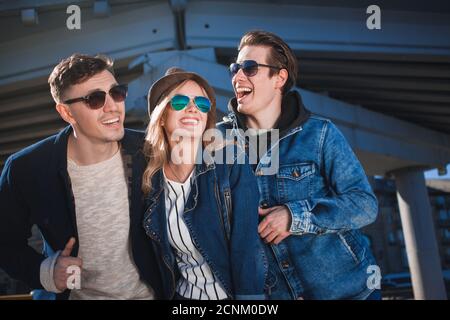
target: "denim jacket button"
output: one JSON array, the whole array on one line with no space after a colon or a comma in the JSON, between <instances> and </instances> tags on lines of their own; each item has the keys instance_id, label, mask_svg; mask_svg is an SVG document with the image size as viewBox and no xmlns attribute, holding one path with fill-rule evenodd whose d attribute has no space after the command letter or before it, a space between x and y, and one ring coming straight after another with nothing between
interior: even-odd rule
<instances>
[{"instance_id":1,"label":"denim jacket button","mask_svg":"<svg viewBox=\"0 0 450 320\"><path fill-rule=\"evenodd\" d=\"M285 270L286 269L290 267L290 265L288 261L284 261L282 262L282 266Z\"/></svg>"},{"instance_id":2,"label":"denim jacket button","mask_svg":"<svg viewBox=\"0 0 450 320\"><path fill-rule=\"evenodd\" d=\"M292 173L292 177L293 176L297 178L300 176L299 172L296 170L295 169Z\"/></svg>"},{"instance_id":3,"label":"denim jacket button","mask_svg":"<svg viewBox=\"0 0 450 320\"><path fill-rule=\"evenodd\" d=\"M268 207L268 203L266 201L262 201L260 204L260 207L263 208L267 208Z\"/></svg>"}]
</instances>

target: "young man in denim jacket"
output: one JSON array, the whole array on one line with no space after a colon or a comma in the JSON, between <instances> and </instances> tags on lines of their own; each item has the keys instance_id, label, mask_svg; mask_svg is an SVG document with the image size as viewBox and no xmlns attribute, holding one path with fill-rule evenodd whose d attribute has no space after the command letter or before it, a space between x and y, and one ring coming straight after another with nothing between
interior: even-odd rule
<instances>
[{"instance_id":1,"label":"young man in denim jacket","mask_svg":"<svg viewBox=\"0 0 450 320\"><path fill-rule=\"evenodd\" d=\"M298 91L289 91L295 84L297 73L297 60L288 45L276 35L263 31L250 31L241 39L237 61L230 66L235 97L230 100L228 118L217 126L223 131L230 132L244 144L250 156L256 152L249 140L248 129L261 138L263 132L269 146L266 153L257 155L254 167L259 190L260 204L259 212L261 220L258 231L267 244L266 249L269 261L269 276L267 280L267 292L270 299L375 299L380 297L378 287L370 284L373 268L377 268L375 260L359 229L373 222L377 215L377 202L361 165L343 135L331 121L311 114L303 105ZM278 170L270 172L274 165Z\"/></svg>"}]
</instances>

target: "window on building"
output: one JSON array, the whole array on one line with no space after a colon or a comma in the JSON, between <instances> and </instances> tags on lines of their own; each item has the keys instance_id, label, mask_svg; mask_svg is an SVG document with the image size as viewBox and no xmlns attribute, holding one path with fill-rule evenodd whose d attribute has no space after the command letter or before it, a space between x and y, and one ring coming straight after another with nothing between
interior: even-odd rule
<instances>
[{"instance_id":1,"label":"window on building","mask_svg":"<svg viewBox=\"0 0 450 320\"><path fill-rule=\"evenodd\" d=\"M394 232L392 232L392 231L388 233L388 244L391 245L395 245L396 243L396 238Z\"/></svg>"},{"instance_id":2,"label":"window on building","mask_svg":"<svg viewBox=\"0 0 450 320\"><path fill-rule=\"evenodd\" d=\"M393 212L393 216L392 214L394 222L396 223L400 221L400 213L398 208L394 208L396 209Z\"/></svg>"},{"instance_id":3,"label":"window on building","mask_svg":"<svg viewBox=\"0 0 450 320\"><path fill-rule=\"evenodd\" d=\"M404 235L402 229L398 229L397 232L397 240L399 241L400 245L404 245Z\"/></svg>"},{"instance_id":4,"label":"window on building","mask_svg":"<svg viewBox=\"0 0 450 320\"><path fill-rule=\"evenodd\" d=\"M444 241L444 242L449 243L450 241L450 230L448 229L442 229L442 237Z\"/></svg>"},{"instance_id":5,"label":"window on building","mask_svg":"<svg viewBox=\"0 0 450 320\"><path fill-rule=\"evenodd\" d=\"M447 264L450 264L450 247L447 247L445 251L445 255L444 259Z\"/></svg>"},{"instance_id":6,"label":"window on building","mask_svg":"<svg viewBox=\"0 0 450 320\"><path fill-rule=\"evenodd\" d=\"M440 222L444 222L448 220L448 214L447 210L443 209L440 209L438 212L438 218Z\"/></svg>"},{"instance_id":7,"label":"window on building","mask_svg":"<svg viewBox=\"0 0 450 320\"><path fill-rule=\"evenodd\" d=\"M389 226L393 224L392 213L390 211L386 210L385 212L386 216L386 222Z\"/></svg>"},{"instance_id":8,"label":"window on building","mask_svg":"<svg viewBox=\"0 0 450 320\"><path fill-rule=\"evenodd\" d=\"M435 203L437 207L442 208L445 206L445 198L442 196L436 196L434 200L434 204Z\"/></svg>"}]
</instances>

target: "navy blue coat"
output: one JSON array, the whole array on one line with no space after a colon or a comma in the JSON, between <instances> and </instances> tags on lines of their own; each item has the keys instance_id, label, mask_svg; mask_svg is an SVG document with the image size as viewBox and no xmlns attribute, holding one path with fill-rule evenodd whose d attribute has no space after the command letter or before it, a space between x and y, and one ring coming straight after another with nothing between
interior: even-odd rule
<instances>
[{"instance_id":1,"label":"navy blue coat","mask_svg":"<svg viewBox=\"0 0 450 320\"><path fill-rule=\"evenodd\" d=\"M47 255L38 253L28 245L27 239L31 236L31 228L34 223L38 226L46 242L54 251L63 249L70 237L75 237L77 242L72 253L74 257L78 254L78 238L74 199L67 169L67 140L72 131L71 127L67 127L60 132L20 151L10 156L6 162L0 178L0 268L4 269L11 277L21 280L33 289L41 289L40 276L40 265ZM153 288L158 298L161 291L160 277L154 253L142 225L144 209L141 188L142 174L146 164L142 150L144 132L125 129L125 134L121 142L121 149L128 185L130 209L130 232L133 257L142 279ZM64 293L57 295L57 299L68 298L69 291L67 289Z\"/></svg>"}]
</instances>

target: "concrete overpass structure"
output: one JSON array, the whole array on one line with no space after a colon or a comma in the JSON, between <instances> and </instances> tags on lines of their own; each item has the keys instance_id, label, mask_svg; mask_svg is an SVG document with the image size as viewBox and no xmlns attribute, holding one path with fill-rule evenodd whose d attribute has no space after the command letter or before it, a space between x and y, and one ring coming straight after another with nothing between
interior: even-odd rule
<instances>
[{"instance_id":1,"label":"concrete overpass structure","mask_svg":"<svg viewBox=\"0 0 450 320\"><path fill-rule=\"evenodd\" d=\"M392 1L376 1L381 10L381 30L369 30L366 25L368 1L345 0L339 2L339 8L332 0L268 1L151 1L111 1L20 0L16 1L0 1L0 29L9 30L0 37L0 166L12 152L57 131L64 124L54 110L46 79L55 64L61 59L75 52L108 54L115 59L119 80L129 83L130 93L127 104L129 126L142 127L146 120L146 94L150 85L163 74L168 67L175 65L200 73L208 79L218 94L218 108L225 114L227 101L233 94L226 66L237 56L236 48L241 35L247 30L259 28L278 33L294 49L299 59L299 80L297 84L307 107L317 114L332 119L344 133L364 166L368 175L390 175L396 178L403 229L416 299L446 299L423 170L433 168L444 168L450 161L450 6ZM81 30L69 30L66 26L68 4L77 4L81 9ZM22 18L24 9L32 9ZM39 24L28 18L38 17Z\"/></svg>"}]
</instances>

